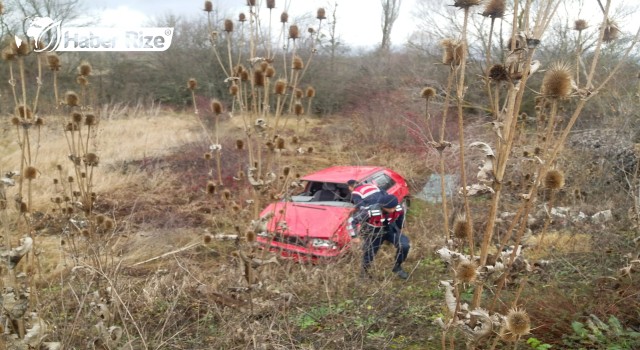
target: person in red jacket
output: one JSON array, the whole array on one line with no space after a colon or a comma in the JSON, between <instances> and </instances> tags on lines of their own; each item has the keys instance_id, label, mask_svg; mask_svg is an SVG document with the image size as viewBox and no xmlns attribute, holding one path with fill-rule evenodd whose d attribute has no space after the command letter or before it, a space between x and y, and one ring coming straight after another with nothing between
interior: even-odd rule
<instances>
[{"instance_id":1,"label":"person in red jacket","mask_svg":"<svg viewBox=\"0 0 640 350\"><path fill-rule=\"evenodd\" d=\"M369 187L356 193L359 187L354 187L352 198L357 209L352 218L352 225L359 228L359 232L363 239L363 255L362 276L371 278L369 270L374 258L384 241L392 243L396 249L396 257L394 266L392 270L399 278L407 279L410 275L401 267L409 252L410 246L409 238L401 232L404 216L403 208L398 202L396 197L379 190L376 192L374 188Z\"/></svg>"}]
</instances>

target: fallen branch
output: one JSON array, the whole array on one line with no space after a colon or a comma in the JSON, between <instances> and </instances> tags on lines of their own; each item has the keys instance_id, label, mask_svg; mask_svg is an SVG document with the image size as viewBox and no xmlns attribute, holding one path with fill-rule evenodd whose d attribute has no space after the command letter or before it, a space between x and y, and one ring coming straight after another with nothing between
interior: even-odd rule
<instances>
[{"instance_id":1,"label":"fallen branch","mask_svg":"<svg viewBox=\"0 0 640 350\"><path fill-rule=\"evenodd\" d=\"M168 256L187 250L192 248L201 244L201 242L197 242L173 251L169 252L163 254L134 264L129 267L134 267L143 264L162 258Z\"/></svg>"}]
</instances>

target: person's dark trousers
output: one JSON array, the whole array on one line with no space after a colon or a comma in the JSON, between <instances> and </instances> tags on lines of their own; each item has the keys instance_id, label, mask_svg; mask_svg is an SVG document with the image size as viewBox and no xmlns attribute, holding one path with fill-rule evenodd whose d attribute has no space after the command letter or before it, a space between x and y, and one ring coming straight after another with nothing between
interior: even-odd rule
<instances>
[{"instance_id":1,"label":"person's dark trousers","mask_svg":"<svg viewBox=\"0 0 640 350\"><path fill-rule=\"evenodd\" d=\"M394 223L388 227L384 229L385 233L377 235L372 235L368 236L364 239L363 250L364 248L363 261L363 268L366 272L373 261L375 256L385 240L393 244L396 248L396 256L395 267L399 267L407 257L409 252L410 246L409 238L401 232L401 231Z\"/></svg>"}]
</instances>

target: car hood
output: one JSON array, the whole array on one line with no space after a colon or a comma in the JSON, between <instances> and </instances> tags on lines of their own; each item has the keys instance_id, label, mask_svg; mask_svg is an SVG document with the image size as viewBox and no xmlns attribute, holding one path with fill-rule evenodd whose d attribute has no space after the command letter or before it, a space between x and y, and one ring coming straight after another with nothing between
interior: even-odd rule
<instances>
[{"instance_id":1,"label":"car hood","mask_svg":"<svg viewBox=\"0 0 640 350\"><path fill-rule=\"evenodd\" d=\"M279 232L288 235L326 239L330 239L336 234L338 230L347 220L354 208L349 207L342 207L304 203L286 202L278 202L270 205L261 213L261 217L268 215L273 215L266 225L269 232Z\"/></svg>"}]
</instances>

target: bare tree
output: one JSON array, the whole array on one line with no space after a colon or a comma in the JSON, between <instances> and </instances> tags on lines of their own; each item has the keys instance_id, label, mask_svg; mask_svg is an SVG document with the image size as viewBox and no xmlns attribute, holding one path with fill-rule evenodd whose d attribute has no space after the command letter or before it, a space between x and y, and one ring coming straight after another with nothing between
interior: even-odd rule
<instances>
[{"instance_id":1,"label":"bare tree","mask_svg":"<svg viewBox=\"0 0 640 350\"><path fill-rule=\"evenodd\" d=\"M402 0L381 0L382 10L381 22L382 32L381 51L387 51L390 49L391 41L391 34L393 26L399 15Z\"/></svg>"}]
</instances>

